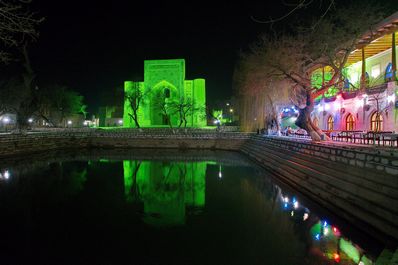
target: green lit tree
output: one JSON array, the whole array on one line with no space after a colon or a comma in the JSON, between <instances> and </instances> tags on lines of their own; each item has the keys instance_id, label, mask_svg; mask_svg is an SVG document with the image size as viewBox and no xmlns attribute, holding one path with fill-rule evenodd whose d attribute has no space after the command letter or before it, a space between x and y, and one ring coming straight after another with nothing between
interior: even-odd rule
<instances>
[{"instance_id":1,"label":"green lit tree","mask_svg":"<svg viewBox=\"0 0 398 265\"><path fill-rule=\"evenodd\" d=\"M170 107L173 114L177 114L179 118L179 122L178 127L184 126L186 129L188 121L188 118L193 116L196 113L203 113L204 106L199 106L190 98L181 97L178 101L174 101L170 103ZM205 117L201 117L199 118L203 118Z\"/></svg>"},{"instance_id":2,"label":"green lit tree","mask_svg":"<svg viewBox=\"0 0 398 265\"><path fill-rule=\"evenodd\" d=\"M84 97L77 92L68 88L64 86L56 85L48 89L48 95L47 93L48 98L52 101L49 112L50 114L50 118L54 123L61 127L64 122L66 117L77 114L86 115L86 107L87 107L84 103Z\"/></svg>"},{"instance_id":3,"label":"green lit tree","mask_svg":"<svg viewBox=\"0 0 398 265\"><path fill-rule=\"evenodd\" d=\"M129 106L131 110L128 114L133 120L137 128L140 128L139 122L139 118L138 113L140 106L144 105L147 94L142 91L137 83L135 83L132 89L128 91L125 92L125 99L129 104Z\"/></svg>"},{"instance_id":4,"label":"green lit tree","mask_svg":"<svg viewBox=\"0 0 398 265\"><path fill-rule=\"evenodd\" d=\"M154 110L157 111L160 116L164 119L166 124L171 128L173 128L172 122L171 120L171 116L173 112L173 107L176 103L171 99L167 97L166 96L163 92L156 92L156 93L153 98L153 102Z\"/></svg>"}]
</instances>

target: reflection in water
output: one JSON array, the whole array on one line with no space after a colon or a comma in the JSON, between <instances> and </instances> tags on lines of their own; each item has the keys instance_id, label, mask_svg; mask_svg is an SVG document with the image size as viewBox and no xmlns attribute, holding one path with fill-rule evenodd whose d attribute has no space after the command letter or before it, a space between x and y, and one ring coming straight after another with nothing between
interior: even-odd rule
<instances>
[{"instance_id":1,"label":"reflection in water","mask_svg":"<svg viewBox=\"0 0 398 265\"><path fill-rule=\"evenodd\" d=\"M143 202L145 215L144 221L149 224L162 226L171 225L181 225L185 223L185 215L186 207L193 207L202 208L205 204L205 184L206 162L162 162L140 161L123 161L124 173L124 183L126 200L130 202L139 201Z\"/></svg>"},{"instance_id":2,"label":"reflection in water","mask_svg":"<svg viewBox=\"0 0 398 265\"><path fill-rule=\"evenodd\" d=\"M23 264L14 257L23 257L27 260L41 258L43 264L58 263L59 257L63 257L65 264L114 264L261 264L284 265L373 264L369 249L361 249L362 243L352 239L354 228L337 224L327 214L319 214L320 209L311 206L295 192L274 184L269 174L252 164L238 164L242 159L237 153L234 162L195 161L169 160L163 158L159 160L135 159L124 160L99 157L90 161L55 161L43 163L26 171L26 167L0 166L0 211L3 217L0 221L0 227L7 227L0 239L0 256L6 258L6 264ZM131 249L134 249L134 261L131 260ZM363 236L368 241L372 241L370 237ZM379 254L373 251L373 256Z\"/></svg>"},{"instance_id":3,"label":"reflection in water","mask_svg":"<svg viewBox=\"0 0 398 265\"><path fill-rule=\"evenodd\" d=\"M320 219L316 214L312 214L309 209L303 206L299 206L298 200L294 197L290 198L287 196L283 196L281 191L280 196L280 201L282 208L285 212L290 212L291 217L298 216L302 216L302 219L298 218L294 218L297 223L308 223L307 227L310 227L309 232L311 236L311 248L312 253L316 253L336 263L369 265L373 264L372 260L364 254L364 250L357 245L353 244L350 240L344 237L335 225L331 224L325 219Z\"/></svg>"}]
</instances>

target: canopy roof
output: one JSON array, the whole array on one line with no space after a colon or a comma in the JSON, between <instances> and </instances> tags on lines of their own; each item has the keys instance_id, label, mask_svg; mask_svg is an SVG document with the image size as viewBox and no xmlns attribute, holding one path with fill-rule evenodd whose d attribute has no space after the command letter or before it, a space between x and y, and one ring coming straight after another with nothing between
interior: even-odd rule
<instances>
[{"instance_id":1,"label":"canopy roof","mask_svg":"<svg viewBox=\"0 0 398 265\"><path fill-rule=\"evenodd\" d=\"M364 34L358 42L355 50L351 54L348 59L347 66L353 64L362 60L362 48L365 47L365 58L367 58L387 50L391 48L392 44L392 33L398 30L398 12L396 12L385 19L376 25L375 24L374 30L368 32Z\"/></svg>"}]
</instances>

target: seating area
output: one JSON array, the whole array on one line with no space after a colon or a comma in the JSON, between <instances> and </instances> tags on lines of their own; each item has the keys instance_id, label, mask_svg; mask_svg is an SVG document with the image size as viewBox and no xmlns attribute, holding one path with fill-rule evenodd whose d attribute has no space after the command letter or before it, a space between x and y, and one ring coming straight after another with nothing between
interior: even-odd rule
<instances>
[{"instance_id":1,"label":"seating area","mask_svg":"<svg viewBox=\"0 0 398 265\"><path fill-rule=\"evenodd\" d=\"M398 146L398 134L393 131L377 131L379 132L371 131L335 131L330 134L331 139L335 141L343 141L352 143L365 144L382 145L384 146L388 144L390 146Z\"/></svg>"}]
</instances>

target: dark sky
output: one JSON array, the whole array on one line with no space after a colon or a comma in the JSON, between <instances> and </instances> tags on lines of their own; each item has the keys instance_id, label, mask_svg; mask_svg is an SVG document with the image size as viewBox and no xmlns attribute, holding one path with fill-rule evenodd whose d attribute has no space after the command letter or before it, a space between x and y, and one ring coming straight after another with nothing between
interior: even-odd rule
<instances>
[{"instance_id":1,"label":"dark sky","mask_svg":"<svg viewBox=\"0 0 398 265\"><path fill-rule=\"evenodd\" d=\"M33 0L32 8L47 19L40 26L40 37L32 49L32 60L40 81L66 85L84 95L90 111L95 112L99 105L108 104L115 98L117 88L122 88L124 80L135 80L142 81L143 73L143 60L148 59L167 59L184 58L186 62L186 79L202 77L206 79L207 101L212 103L216 100L230 98L232 94L232 75L239 50L246 49L259 33L269 30L269 25L260 24L253 21L250 16L262 17L277 16L286 12L290 8L283 5L280 0L255 2L245 1L212 2L198 1L186 1L174 4L170 1L143 0L139 1L113 1ZM290 19L288 23L295 23Z\"/></svg>"}]
</instances>

